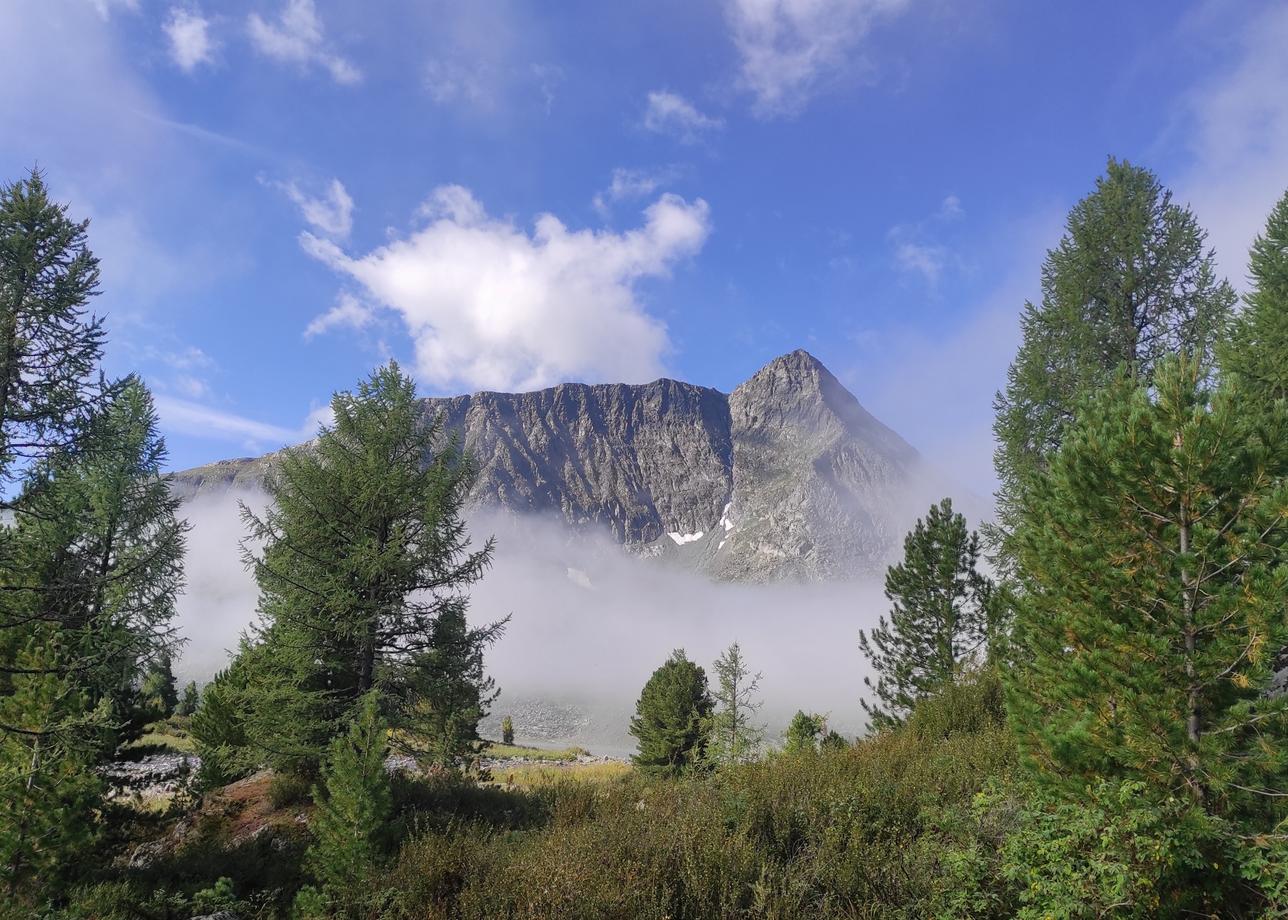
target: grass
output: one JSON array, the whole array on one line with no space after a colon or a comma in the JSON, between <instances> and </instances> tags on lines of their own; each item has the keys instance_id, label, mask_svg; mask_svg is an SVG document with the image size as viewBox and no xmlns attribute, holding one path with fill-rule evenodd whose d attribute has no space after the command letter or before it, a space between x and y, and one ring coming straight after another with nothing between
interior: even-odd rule
<instances>
[{"instance_id":1,"label":"grass","mask_svg":"<svg viewBox=\"0 0 1288 920\"><path fill-rule=\"evenodd\" d=\"M630 774L634 768L627 762L608 761L609 762L563 766L535 764L522 764L509 767L495 768L491 771L493 784L516 789L535 789L566 781L582 783L604 783Z\"/></svg>"},{"instance_id":2,"label":"grass","mask_svg":"<svg viewBox=\"0 0 1288 920\"><path fill-rule=\"evenodd\" d=\"M523 758L542 761L571 761L583 756L590 756L590 752L583 748L576 746L559 749L551 749L517 745L508 745L496 742L487 742L483 750L484 756L496 759L516 759Z\"/></svg>"},{"instance_id":3,"label":"grass","mask_svg":"<svg viewBox=\"0 0 1288 920\"><path fill-rule=\"evenodd\" d=\"M122 746L122 751L141 751L145 753L165 753L196 754L196 744L188 730L188 717L174 716L167 719L148 724L140 737Z\"/></svg>"}]
</instances>

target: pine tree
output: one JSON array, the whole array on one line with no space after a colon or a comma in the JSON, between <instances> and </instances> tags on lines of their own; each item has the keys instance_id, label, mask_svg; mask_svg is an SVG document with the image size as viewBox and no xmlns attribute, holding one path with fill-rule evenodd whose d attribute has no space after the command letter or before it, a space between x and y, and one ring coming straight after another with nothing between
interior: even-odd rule
<instances>
[{"instance_id":1,"label":"pine tree","mask_svg":"<svg viewBox=\"0 0 1288 920\"><path fill-rule=\"evenodd\" d=\"M175 677L173 673L171 656L168 651L162 653L148 666L140 690L141 695L147 705L158 713L163 718L167 718L175 713L179 700Z\"/></svg>"},{"instance_id":2,"label":"pine tree","mask_svg":"<svg viewBox=\"0 0 1288 920\"><path fill-rule=\"evenodd\" d=\"M756 697L762 674L752 674L745 662L739 643L733 642L713 664L718 686L713 694L715 709L710 719L710 729L706 753L709 761L717 765L732 765L747 762L754 759L763 740L763 728L751 722L762 705Z\"/></svg>"},{"instance_id":3,"label":"pine tree","mask_svg":"<svg viewBox=\"0 0 1288 920\"><path fill-rule=\"evenodd\" d=\"M643 689L630 725L630 733L638 742L634 763L645 771L674 774L693 768L702 762L707 739L708 721L712 708L704 669L689 660L682 649L677 649L663 665L653 672Z\"/></svg>"},{"instance_id":4,"label":"pine tree","mask_svg":"<svg viewBox=\"0 0 1288 920\"><path fill-rule=\"evenodd\" d=\"M353 721L346 734L337 736L329 748L323 788L313 790L317 809L311 826L313 840L305 861L336 915L358 916L370 890L370 878L383 853L384 834L392 811L392 791L385 763L388 752L387 727L381 718L378 697L374 691L366 693L358 702Z\"/></svg>"},{"instance_id":5,"label":"pine tree","mask_svg":"<svg viewBox=\"0 0 1288 920\"><path fill-rule=\"evenodd\" d=\"M176 713L181 716L190 717L196 712L200 704L200 692L195 681L190 681L185 687L175 709Z\"/></svg>"},{"instance_id":6,"label":"pine tree","mask_svg":"<svg viewBox=\"0 0 1288 920\"><path fill-rule=\"evenodd\" d=\"M506 745L513 745L515 738L513 722L511 716L507 715L502 720L501 726L502 738L502 743Z\"/></svg>"},{"instance_id":7,"label":"pine tree","mask_svg":"<svg viewBox=\"0 0 1288 920\"><path fill-rule=\"evenodd\" d=\"M1025 758L1046 778L1076 795L1096 779L1143 781L1151 796L1184 798L1212 814L1265 809L1280 815L1288 781L1288 750L1276 741L1288 727L1288 696L1267 696L1277 652L1288 644L1288 564L1288 407L1281 403L1275 413L1248 412L1238 388L1226 386L1212 398L1204 385L1211 373L1196 359L1161 364L1149 388L1126 376L1088 404L1045 473L1025 483L1029 501L1015 535L1020 584L1014 633L1017 655L1005 673L1009 711Z\"/></svg>"},{"instance_id":8,"label":"pine tree","mask_svg":"<svg viewBox=\"0 0 1288 920\"><path fill-rule=\"evenodd\" d=\"M881 730L901 723L917 700L955 680L963 665L976 656L988 637L992 583L978 571L980 551L978 534L968 530L964 516L953 511L950 498L931 507L926 518L918 520L904 541L904 561L887 569L884 593L892 605L888 622L883 616L874 630L860 632L860 647L878 676L875 686L868 677L864 684L874 692L879 702L861 701L873 727Z\"/></svg>"},{"instance_id":9,"label":"pine tree","mask_svg":"<svg viewBox=\"0 0 1288 920\"><path fill-rule=\"evenodd\" d=\"M1150 382L1161 359L1177 353L1192 354L1207 367L1236 300L1231 286L1216 279L1213 254L1206 246L1206 236L1189 210L1173 203L1171 196L1150 170L1112 159L1093 192L1071 209L1060 245L1048 252L1042 271L1041 304L1026 303L1021 321L1024 342L1009 370L1007 388L995 398L996 468L1000 484L997 500L999 529L991 535L1006 563L1005 538L1026 506L1025 485L1032 473L1042 469L1061 444L1078 405L1086 395L1112 382L1122 367L1136 380Z\"/></svg>"},{"instance_id":10,"label":"pine tree","mask_svg":"<svg viewBox=\"0 0 1288 920\"><path fill-rule=\"evenodd\" d=\"M211 789L226 785L245 773L252 758L245 724L248 686L254 670L255 651L244 646L230 667L218 673L201 694L200 704L193 714L190 725L190 732L196 744L201 761L198 783L202 788Z\"/></svg>"},{"instance_id":11,"label":"pine tree","mask_svg":"<svg viewBox=\"0 0 1288 920\"><path fill-rule=\"evenodd\" d=\"M51 201L42 175L34 169L26 179L0 187L0 484L0 494L11 495L13 483L24 478L30 465L72 449L91 415L95 413L108 390L99 371L104 336L101 320L87 314L87 304L99 291L99 263L85 244L88 221L75 222L67 216L67 207Z\"/></svg>"},{"instance_id":12,"label":"pine tree","mask_svg":"<svg viewBox=\"0 0 1288 920\"><path fill-rule=\"evenodd\" d=\"M56 634L48 627L39 627L12 660L19 672L11 677L6 692L0 695L0 819L0 878L10 898L26 887L48 890L69 874L75 862L69 855L83 850L95 837L94 811L101 805L104 784L93 769L101 752L101 738L110 734L111 724L106 703L92 709L70 675L60 674Z\"/></svg>"},{"instance_id":13,"label":"pine tree","mask_svg":"<svg viewBox=\"0 0 1288 920\"><path fill-rule=\"evenodd\" d=\"M260 588L259 669L251 683L247 727L251 739L276 767L306 774L315 769L318 754L348 722L358 699L377 686L401 745L443 761L464 754L477 737L477 720L484 714L491 689L482 672L482 650L500 634L503 623L472 630L465 625L465 588L482 576L491 558L492 542L472 552L461 512L472 477L472 466L441 433L441 422L425 417L411 381L392 362L378 370L353 393L337 393L332 402L335 424L323 427L314 443L286 451L265 484L273 504L261 517L243 507L251 542L263 544L263 553L246 555Z\"/></svg>"},{"instance_id":14,"label":"pine tree","mask_svg":"<svg viewBox=\"0 0 1288 920\"><path fill-rule=\"evenodd\" d=\"M826 730L826 719L823 715L815 713L807 713L799 709L785 730L783 752L787 754L798 754L808 752L819 751L820 741Z\"/></svg>"},{"instance_id":15,"label":"pine tree","mask_svg":"<svg viewBox=\"0 0 1288 920\"><path fill-rule=\"evenodd\" d=\"M1253 244L1249 265L1252 288L1245 297L1245 308L1236 319L1230 341L1222 351L1222 371L1238 380L1245 400L1267 402L1288 398L1288 193L1285 193L1271 213L1264 232Z\"/></svg>"}]
</instances>

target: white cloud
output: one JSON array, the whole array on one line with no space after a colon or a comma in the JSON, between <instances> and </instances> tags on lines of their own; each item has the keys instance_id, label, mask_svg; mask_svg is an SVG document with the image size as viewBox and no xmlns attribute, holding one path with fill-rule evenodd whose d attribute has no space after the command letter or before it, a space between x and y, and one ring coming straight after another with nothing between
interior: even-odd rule
<instances>
[{"instance_id":1,"label":"white cloud","mask_svg":"<svg viewBox=\"0 0 1288 920\"><path fill-rule=\"evenodd\" d=\"M424 85L432 100L441 105L460 103L476 106L489 106L492 102L492 96L494 79L482 69L468 62L445 59L431 59L424 67Z\"/></svg>"},{"instance_id":2,"label":"white cloud","mask_svg":"<svg viewBox=\"0 0 1288 920\"><path fill-rule=\"evenodd\" d=\"M216 44L210 32L210 22L198 10L173 7L163 29L169 41L171 60L186 73L193 73L200 65L213 63Z\"/></svg>"},{"instance_id":3,"label":"white cloud","mask_svg":"<svg viewBox=\"0 0 1288 920\"><path fill-rule=\"evenodd\" d=\"M895 263L901 270L919 273L932 287L937 285L943 273L947 260L947 252L944 247L915 242L907 241L895 244Z\"/></svg>"},{"instance_id":4,"label":"white cloud","mask_svg":"<svg viewBox=\"0 0 1288 920\"><path fill-rule=\"evenodd\" d=\"M707 133L723 127L723 119L705 115L684 97L668 91L650 91L648 95L643 125L647 130L672 136L684 143L695 143Z\"/></svg>"},{"instance_id":5,"label":"white cloud","mask_svg":"<svg viewBox=\"0 0 1288 920\"><path fill-rule=\"evenodd\" d=\"M897 225L889 231L888 237L893 247L894 264L899 270L920 275L932 289L937 287L946 269L957 260L948 247L934 239L947 225L964 217L965 211L959 198L952 193L942 200L937 210L928 217L919 221Z\"/></svg>"},{"instance_id":6,"label":"white cloud","mask_svg":"<svg viewBox=\"0 0 1288 920\"><path fill-rule=\"evenodd\" d=\"M367 327L375 320L375 314L370 307L348 293L340 293L336 305L310 322L304 333L304 338L309 339L333 329L346 327L359 330Z\"/></svg>"},{"instance_id":7,"label":"white cloud","mask_svg":"<svg viewBox=\"0 0 1288 920\"><path fill-rule=\"evenodd\" d=\"M1288 53L1288 6L1272 3L1259 14L1243 17L1234 45L1238 52L1229 66L1194 89L1186 98L1185 134L1191 139L1193 162L1177 183L1178 197L1191 203L1201 224L1209 230L1221 269L1236 285L1244 284L1248 252L1254 237L1263 229L1267 215L1288 186Z\"/></svg>"},{"instance_id":8,"label":"white cloud","mask_svg":"<svg viewBox=\"0 0 1288 920\"><path fill-rule=\"evenodd\" d=\"M612 204L627 200L636 200L646 198L674 180L679 172L674 166L653 170L618 168L613 170L609 186L594 196L591 203L601 215L607 215Z\"/></svg>"},{"instance_id":9,"label":"white cloud","mask_svg":"<svg viewBox=\"0 0 1288 920\"><path fill-rule=\"evenodd\" d=\"M187 399L161 394L155 396L155 404L161 420L163 430L220 441L236 441L257 449L265 445L276 447L297 443L308 437L303 427L295 429L275 425L248 418Z\"/></svg>"},{"instance_id":10,"label":"white cloud","mask_svg":"<svg viewBox=\"0 0 1288 920\"><path fill-rule=\"evenodd\" d=\"M340 239L347 238L352 228L352 217L354 202L342 183L337 179L332 179L322 196L314 196L304 193L295 181L268 183L280 190L300 209L302 217L312 227L329 238Z\"/></svg>"},{"instance_id":11,"label":"white cloud","mask_svg":"<svg viewBox=\"0 0 1288 920\"><path fill-rule=\"evenodd\" d=\"M370 301L399 313L413 341L418 377L436 388L532 389L569 379L640 381L658 376L670 344L664 325L645 311L635 287L645 277L664 277L677 262L701 249L711 229L707 203L665 194L645 210L642 227L624 232L570 230L551 213L538 216L530 233L507 219L493 218L465 187L447 185L436 190L419 212L426 225L364 255L350 256L338 246L306 232L300 242L309 253L359 284ZM322 315L313 324L336 324Z\"/></svg>"},{"instance_id":12,"label":"white cloud","mask_svg":"<svg viewBox=\"0 0 1288 920\"><path fill-rule=\"evenodd\" d=\"M361 81L362 75L356 66L330 49L325 40L324 31L313 0L288 0L274 23L269 22L256 13L251 13L247 20L247 30L252 42L261 53L276 60L306 68L315 64L325 69L336 83L350 85Z\"/></svg>"},{"instance_id":13,"label":"white cloud","mask_svg":"<svg viewBox=\"0 0 1288 920\"><path fill-rule=\"evenodd\" d=\"M762 117L790 115L799 111L813 96L835 80L868 66L860 48L878 17L899 12L909 6L909 0L725 0L726 15L740 59L740 85L753 95L753 110Z\"/></svg>"}]
</instances>

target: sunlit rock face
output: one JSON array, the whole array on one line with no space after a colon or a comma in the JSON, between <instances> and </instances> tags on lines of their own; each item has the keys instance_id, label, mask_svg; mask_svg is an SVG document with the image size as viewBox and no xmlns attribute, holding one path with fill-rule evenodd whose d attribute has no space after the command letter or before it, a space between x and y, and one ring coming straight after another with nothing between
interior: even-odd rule
<instances>
[{"instance_id":1,"label":"sunlit rock face","mask_svg":"<svg viewBox=\"0 0 1288 920\"><path fill-rule=\"evenodd\" d=\"M471 499L477 506L558 517L572 527L605 529L628 549L732 580L830 579L869 576L884 566L905 526L920 464L915 450L867 411L816 358L801 350L775 359L730 394L665 378L643 385L564 384L536 392L513 394L488 392L423 402L426 415L440 417L445 434L458 437L479 468ZM272 467L273 456L219 462L174 474L175 487L186 497L226 493L256 486Z\"/></svg>"}]
</instances>

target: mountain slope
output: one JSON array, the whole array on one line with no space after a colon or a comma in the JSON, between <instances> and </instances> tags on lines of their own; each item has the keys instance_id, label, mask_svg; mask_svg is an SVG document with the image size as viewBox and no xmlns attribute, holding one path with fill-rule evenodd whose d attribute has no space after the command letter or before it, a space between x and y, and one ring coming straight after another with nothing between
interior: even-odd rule
<instances>
[{"instance_id":1,"label":"mountain slope","mask_svg":"<svg viewBox=\"0 0 1288 920\"><path fill-rule=\"evenodd\" d=\"M426 414L441 414L445 429L460 436L480 468L471 501L482 507L554 515L573 527L599 527L641 554L674 560L725 579L759 581L792 578L813 580L873 574L885 564L906 522L899 511L916 478L918 453L895 433L873 418L818 360L801 350L772 361L731 394L667 379L641 385L564 385L520 395L486 392L452 398L424 400ZM174 487L185 496L228 493L258 484L273 462L269 457L225 461L173 474Z\"/></svg>"}]
</instances>

